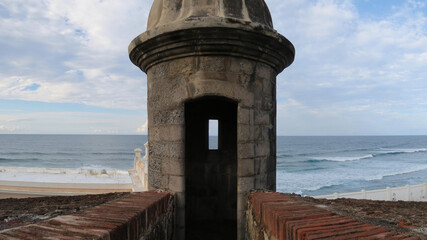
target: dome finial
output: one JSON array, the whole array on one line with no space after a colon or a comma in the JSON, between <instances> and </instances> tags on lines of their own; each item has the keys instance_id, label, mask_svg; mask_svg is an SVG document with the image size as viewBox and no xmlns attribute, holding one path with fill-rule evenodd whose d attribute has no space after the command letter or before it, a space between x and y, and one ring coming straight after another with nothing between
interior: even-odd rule
<instances>
[{"instance_id":1,"label":"dome finial","mask_svg":"<svg viewBox=\"0 0 427 240\"><path fill-rule=\"evenodd\" d=\"M271 16L267 6L263 0L154 0L148 21L147 30L177 22L198 18L217 18L232 19L264 25L270 28L273 28Z\"/></svg>"}]
</instances>

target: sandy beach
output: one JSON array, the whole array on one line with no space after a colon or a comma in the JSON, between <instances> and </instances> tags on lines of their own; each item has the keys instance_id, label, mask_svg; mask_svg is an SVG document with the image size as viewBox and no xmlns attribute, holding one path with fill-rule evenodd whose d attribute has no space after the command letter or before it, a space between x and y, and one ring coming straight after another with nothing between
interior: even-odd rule
<instances>
[{"instance_id":1,"label":"sandy beach","mask_svg":"<svg viewBox=\"0 0 427 240\"><path fill-rule=\"evenodd\" d=\"M101 194L115 192L132 192L132 182L128 172L119 170L87 169L32 168L8 167L0 167L0 199L9 198L22 198L48 196L66 196L92 194Z\"/></svg>"}]
</instances>

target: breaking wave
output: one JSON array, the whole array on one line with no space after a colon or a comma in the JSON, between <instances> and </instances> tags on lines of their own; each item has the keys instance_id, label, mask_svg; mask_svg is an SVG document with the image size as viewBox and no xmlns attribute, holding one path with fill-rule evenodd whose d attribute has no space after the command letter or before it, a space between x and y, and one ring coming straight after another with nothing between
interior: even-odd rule
<instances>
[{"instance_id":1,"label":"breaking wave","mask_svg":"<svg viewBox=\"0 0 427 240\"><path fill-rule=\"evenodd\" d=\"M374 156L374 154L370 154L368 155L352 157L316 157L310 160L307 161L310 162L318 162L327 161L338 162L355 161L371 158L375 157Z\"/></svg>"},{"instance_id":2,"label":"breaking wave","mask_svg":"<svg viewBox=\"0 0 427 240\"><path fill-rule=\"evenodd\" d=\"M427 152L427 148L418 148L416 149L381 149L379 152L365 155L361 156L356 156L338 157L334 156L332 157L328 156L324 157L314 157L311 159L306 161L309 162L321 162L326 161L337 162L356 161L377 157L379 156L392 155L406 154L422 152Z\"/></svg>"}]
</instances>

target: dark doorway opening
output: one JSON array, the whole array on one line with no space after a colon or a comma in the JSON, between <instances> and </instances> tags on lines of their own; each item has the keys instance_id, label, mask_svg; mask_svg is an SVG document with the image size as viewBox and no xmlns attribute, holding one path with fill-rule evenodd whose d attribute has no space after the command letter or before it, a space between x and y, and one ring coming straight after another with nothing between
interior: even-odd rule
<instances>
[{"instance_id":1,"label":"dark doorway opening","mask_svg":"<svg viewBox=\"0 0 427 240\"><path fill-rule=\"evenodd\" d=\"M237 239L237 103L226 98L216 97L205 97L197 100L190 101L185 104L186 144L185 184L186 208L186 239ZM217 124L217 129L209 130L210 121L214 123L213 129ZM209 136L209 132L217 132L219 136Z\"/></svg>"}]
</instances>

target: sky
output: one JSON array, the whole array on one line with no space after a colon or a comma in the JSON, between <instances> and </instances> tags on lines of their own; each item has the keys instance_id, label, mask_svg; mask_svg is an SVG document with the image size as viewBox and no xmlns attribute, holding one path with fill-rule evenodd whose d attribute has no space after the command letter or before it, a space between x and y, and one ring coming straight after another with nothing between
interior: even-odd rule
<instances>
[{"instance_id":1,"label":"sky","mask_svg":"<svg viewBox=\"0 0 427 240\"><path fill-rule=\"evenodd\" d=\"M265 0L271 12L275 29L290 40L296 48L295 62L277 77L277 135L427 135L427 0ZM126 49L133 38L145 31L152 0L0 0L0 134L146 134L146 100L147 82L145 74L130 62Z\"/></svg>"}]
</instances>

